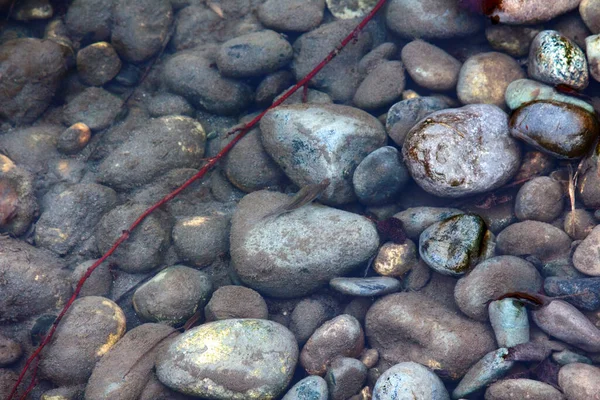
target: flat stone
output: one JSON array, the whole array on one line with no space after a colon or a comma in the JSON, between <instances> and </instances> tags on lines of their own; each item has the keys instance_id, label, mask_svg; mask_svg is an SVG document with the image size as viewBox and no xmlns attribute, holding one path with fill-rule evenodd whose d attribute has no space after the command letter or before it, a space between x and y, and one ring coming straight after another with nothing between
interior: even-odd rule
<instances>
[{"instance_id":1,"label":"flat stone","mask_svg":"<svg viewBox=\"0 0 600 400\"><path fill-rule=\"evenodd\" d=\"M332 288L337 291L344 294L354 296L365 297L378 296L399 291L401 287L401 283L396 279L389 277L352 278L333 278L329 283Z\"/></svg>"}]
</instances>

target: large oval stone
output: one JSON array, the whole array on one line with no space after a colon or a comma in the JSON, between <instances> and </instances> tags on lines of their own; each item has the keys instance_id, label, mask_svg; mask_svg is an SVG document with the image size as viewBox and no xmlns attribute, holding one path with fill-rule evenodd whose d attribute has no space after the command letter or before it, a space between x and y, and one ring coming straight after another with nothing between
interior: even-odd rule
<instances>
[{"instance_id":1,"label":"large oval stone","mask_svg":"<svg viewBox=\"0 0 600 400\"><path fill-rule=\"evenodd\" d=\"M174 390L193 396L215 399L255 399L276 398L283 392L292 378L298 358L298 347L294 335L282 325L268 320L252 319L231 319L208 323L192 329L177 337L157 359L156 372L160 381Z\"/></svg>"},{"instance_id":2,"label":"large oval stone","mask_svg":"<svg viewBox=\"0 0 600 400\"><path fill-rule=\"evenodd\" d=\"M240 279L248 286L266 295L285 298L303 296L328 283L331 278L344 275L370 258L378 249L379 239L375 226L367 219L359 215L336 209L318 205L307 205L291 212L277 216L263 217L276 208L290 201L290 197L281 193L265 191L258 191L247 195L242 199L232 220L230 244L231 261Z\"/></svg>"},{"instance_id":3,"label":"large oval stone","mask_svg":"<svg viewBox=\"0 0 600 400\"><path fill-rule=\"evenodd\" d=\"M327 177L331 183L321 196L321 200L330 204L344 204L355 200L352 179L354 171L360 162L369 154L385 144L387 138L384 127L376 118L365 112L356 108L346 106L329 104L297 104L288 106L281 106L268 112L260 122L263 145L269 154L295 184L299 186L318 183Z\"/></svg>"},{"instance_id":4,"label":"large oval stone","mask_svg":"<svg viewBox=\"0 0 600 400\"><path fill-rule=\"evenodd\" d=\"M510 119L509 126L511 135L522 140L543 152L562 159L576 159L584 156L594 144L600 132L600 125L596 116L580 107L570 104L553 101L536 101L524 105L515 111Z\"/></svg>"},{"instance_id":5,"label":"large oval stone","mask_svg":"<svg viewBox=\"0 0 600 400\"><path fill-rule=\"evenodd\" d=\"M485 104L474 104L460 108L434 112L414 126L408 134L403 147L404 160L413 178L425 190L440 197L460 197L488 191L502 186L516 173L520 165L520 150L517 142L508 133L508 116L498 107Z\"/></svg>"}]
</instances>

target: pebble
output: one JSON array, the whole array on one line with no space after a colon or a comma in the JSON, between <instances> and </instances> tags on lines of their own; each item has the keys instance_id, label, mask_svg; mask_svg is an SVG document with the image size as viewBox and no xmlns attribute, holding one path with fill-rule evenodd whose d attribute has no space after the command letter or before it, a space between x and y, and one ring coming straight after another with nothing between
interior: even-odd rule
<instances>
[{"instance_id":1,"label":"pebble","mask_svg":"<svg viewBox=\"0 0 600 400\"><path fill-rule=\"evenodd\" d=\"M7 156L0 154L0 232L5 232L17 236L24 234L28 229L31 223L38 213L38 203L35 195L34 178L32 174L25 169L18 166Z\"/></svg>"},{"instance_id":2,"label":"pebble","mask_svg":"<svg viewBox=\"0 0 600 400\"><path fill-rule=\"evenodd\" d=\"M6 367L20 359L23 353L23 349L20 344L16 341L5 336L0 333L0 367Z\"/></svg>"},{"instance_id":3,"label":"pebble","mask_svg":"<svg viewBox=\"0 0 600 400\"><path fill-rule=\"evenodd\" d=\"M595 150L596 151L591 152L590 163L590 168L586 171L578 178L576 195L583 203L588 208L596 208L600 207L600 175L598 172L598 168L597 164L598 160L598 145Z\"/></svg>"},{"instance_id":4,"label":"pebble","mask_svg":"<svg viewBox=\"0 0 600 400\"><path fill-rule=\"evenodd\" d=\"M452 399L458 399L463 398L497 380L506 374L513 366L515 362L504 360L508 353L508 349L502 347L485 355L482 359L472 366L459 383L452 393Z\"/></svg>"},{"instance_id":5,"label":"pebble","mask_svg":"<svg viewBox=\"0 0 600 400\"><path fill-rule=\"evenodd\" d=\"M280 297L297 297L305 295L328 283L331 278L345 275L374 255L379 245L379 237L373 224L366 218L349 212L313 204L306 205L294 211L274 217L262 218L266 214L285 202L289 201L289 197L281 193L258 191L245 196L240 202L231 224L230 250L232 263L239 277L247 286L269 296Z\"/></svg>"},{"instance_id":6,"label":"pebble","mask_svg":"<svg viewBox=\"0 0 600 400\"><path fill-rule=\"evenodd\" d=\"M306 298L299 301L292 311L290 320L289 328L294 334L299 344L304 344L321 325L328 320L332 319L336 313L336 309L321 299Z\"/></svg>"},{"instance_id":7,"label":"pebble","mask_svg":"<svg viewBox=\"0 0 600 400\"><path fill-rule=\"evenodd\" d=\"M109 257L108 261L117 264L119 269L131 273L138 273L147 272L159 266L163 259L165 251L170 240L171 223L163 211L157 210L144 220L136 230L132 232L128 239L128 245L119 248ZM111 248L113 244L121 235L146 209L145 205L130 203L125 203L114 208L102 217L96 228L96 234L98 250L103 254Z\"/></svg>"},{"instance_id":8,"label":"pebble","mask_svg":"<svg viewBox=\"0 0 600 400\"><path fill-rule=\"evenodd\" d=\"M291 44L275 31L269 30L264 31L249 33L245 35L239 36L222 44L217 56L216 61L219 71L223 76L230 77L242 78L259 76L276 71L283 67L290 62L293 56L293 52Z\"/></svg>"},{"instance_id":9,"label":"pebble","mask_svg":"<svg viewBox=\"0 0 600 400\"><path fill-rule=\"evenodd\" d=\"M367 367L360 361L354 358L344 357L338 357L332 361L326 372L325 377L328 386L329 398L332 400L345 400L359 392L366 380L367 376Z\"/></svg>"},{"instance_id":10,"label":"pebble","mask_svg":"<svg viewBox=\"0 0 600 400\"><path fill-rule=\"evenodd\" d=\"M195 110L191 105L184 97L174 94L166 92L162 92L152 97L148 103L148 110L151 116L155 118L172 115L181 115L193 117Z\"/></svg>"},{"instance_id":11,"label":"pebble","mask_svg":"<svg viewBox=\"0 0 600 400\"><path fill-rule=\"evenodd\" d=\"M531 400L565 400L564 395L557 389L546 383L530 379L508 379L495 382L488 387L485 393L485 400L520 400L524 399Z\"/></svg>"},{"instance_id":12,"label":"pebble","mask_svg":"<svg viewBox=\"0 0 600 400\"><path fill-rule=\"evenodd\" d=\"M61 307L71 294L70 284L68 278L69 273L63 261L50 251L36 248L20 240L9 238L0 238L0 274L3 278L3 289L0 293L0 309L4 311L0 315L0 322L17 321L38 315L46 311Z\"/></svg>"},{"instance_id":13,"label":"pebble","mask_svg":"<svg viewBox=\"0 0 600 400\"><path fill-rule=\"evenodd\" d=\"M579 13L581 17L587 26L594 35L600 33L600 5L594 0L582 0L579 6Z\"/></svg>"},{"instance_id":14,"label":"pebble","mask_svg":"<svg viewBox=\"0 0 600 400\"><path fill-rule=\"evenodd\" d=\"M561 351L552 353L552 359L557 362L560 366L565 365L572 363L578 363L593 364L592 360L582 355L569 350L563 350Z\"/></svg>"},{"instance_id":15,"label":"pebble","mask_svg":"<svg viewBox=\"0 0 600 400\"><path fill-rule=\"evenodd\" d=\"M95 365L119 340L125 334L126 326L125 316L119 306L108 298L93 296L86 296L75 301L55 331L51 344L45 349L39 365L40 371L47 379L58 385L69 385L86 383L90 376Z\"/></svg>"},{"instance_id":16,"label":"pebble","mask_svg":"<svg viewBox=\"0 0 600 400\"><path fill-rule=\"evenodd\" d=\"M364 323L367 312L370 307L373 303L375 299L369 298L359 297L355 297L344 307L343 312L345 314L351 315L361 322L361 324Z\"/></svg>"},{"instance_id":17,"label":"pebble","mask_svg":"<svg viewBox=\"0 0 600 400\"><path fill-rule=\"evenodd\" d=\"M253 129L241 139L231 151L227 155L225 159L224 170L229 181L236 187L246 192L250 192L277 186L285 180L285 174L279 166L269 155L266 151L261 141L261 133L259 129Z\"/></svg>"},{"instance_id":18,"label":"pebble","mask_svg":"<svg viewBox=\"0 0 600 400\"><path fill-rule=\"evenodd\" d=\"M552 101L535 101L518 108L512 115L509 122L510 134L514 137L522 140L537 149L560 159L576 159L585 156L593 146L600 132L600 125L596 116L581 108L573 105Z\"/></svg>"},{"instance_id":19,"label":"pebble","mask_svg":"<svg viewBox=\"0 0 600 400\"><path fill-rule=\"evenodd\" d=\"M564 366L560 369L558 377L558 382L568 400L588 400L600 397L600 368L582 363L573 363Z\"/></svg>"},{"instance_id":20,"label":"pebble","mask_svg":"<svg viewBox=\"0 0 600 400\"><path fill-rule=\"evenodd\" d=\"M378 378L373 390L373 400L390 400L404 398L411 398L415 400L450 400L449 394L440 378L428 368L416 362L401 362L388 369Z\"/></svg>"},{"instance_id":21,"label":"pebble","mask_svg":"<svg viewBox=\"0 0 600 400\"><path fill-rule=\"evenodd\" d=\"M585 38L585 47L590 74L595 81L600 81L600 35L593 35Z\"/></svg>"},{"instance_id":22,"label":"pebble","mask_svg":"<svg viewBox=\"0 0 600 400\"><path fill-rule=\"evenodd\" d=\"M299 90L285 100L281 105L303 104L307 103L318 104L331 104L334 102L331 98L327 93L312 89L307 89L306 101L304 101L304 97L303 90ZM291 86L284 90L282 94L278 96L274 99L274 102L278 101L284 94L290 90L294 86Z\"/></svg>"},{"instance_id":23,"label":"pebble","mask_svg":"<svg viewBox=\"0 0 600 400\"><path fill-rule=\"evenodd\" d=\"M50 40L43 40L31 38L22 38L8 41L0 45L0 58L2 62L0 69L2 76L0 83L0 117L10 120L13 124L27 124L36 120L49 106L62 78L66 71L65 62L61 46Z\"/></svg>"},{"instance_id":24,"label":"pebble","mask_svg":"<svg viewBox=\"0 0 600 400\"><path fill-rule=\"evenodd\" d=\"M305 344L300 354L300 363L307 372L312 375L324 375L328 367L333 360L338 357L358 357L363 350L365 341L363 330L359 321L347 314L342 314L326 322L317 329Z\"/></svg>"},{"instance_id":25,"label":"pebble","mask_svg":"<svg viewBox=\"0 0 600 400\"><path fill-rule=\"evenodd\" d=\"M521 166L514 178L514 182L521 181L528 181L534 177L549 174L555 165L555 159L547 154L535 150L525 152L522 158L523 158Z\"/></svg>"},{"instance_id":26,"label":"pebble","mask_svg":"<svg viewBox=\"0 0 600 400\"><path fill-rule=\"evenodd\" d=\"M362 74L366 75L372 70L380 64L388 60L394 59L398 51L398 47L394 43L390 42L385 42L376 47L364 56L361 59L358 65L359 71Z\"/></svg>"},{"instance_id":27,"label":"pebble","mask_svg":"<svg viewBox=\"0 0 600 400\"><path fill-rule=\"evenodd\" d=\"M353 98L353 103L359 108L369 110L378 109L389 105L397 101L401 98L405 85L405 68L401 61L383 61L369 71L365 79L361 82L356 91Z\"/></svg>"},{"instance_id":28,"label":"pebble","mask_svg":"<svg viewBox=\"0 0 600 400\"><path fill-rule=\"evenodd\" d=\"M531 292L536 293L542 288L543 282L542 278L535 267L530 263L520 258L512 256L496 256L479 263L470 273L457 281L454 293L455 300L461 311L473 319L485 322L488 318L488 302L510 292Z\"/></svg>"},{"instance_id":29,"label":"pebble","mask_svg":"<svg viewBox=\"0 0 600 400\"><path fill-rule=\"evenodd\" d=\"M207 323L187 331L179 336L169 344L165 351L159 354L156 363L156 374L162 383L175 390L197 397L220 398L275 398L282 394L292 378L298 358L298 348L293 334L285 327L275 322L256 319L230 319Z\"/></svg>"},{"instance_id":30,"label":"pebble","mask_svg":"<svg viewBox=\"0 0 600 400\"><path fill-rule=\"evenodd\" d=\"M588 352L600 352L600 329L594 326L590 320L576 308L567 302L560 300L553 300L548 305L536 310L531 313L533 320L540 329L546 333L554 337Z\"/></svg>"},{"instance_id":31,"label":"pebble","mask_svg":"<svg viewBox=\"0 0 600 400\"><path fill-rule=\"evenodd\" d=\"M536 221L523 221L509 226L500 232L496 238L496 247L499 253L517 256L529 255L533 255L544 261L554 258L569 251L571 244L571 240L565 232L547 223Z\"/></svg>"},{"instance_id":32,"label":"pebble","mask_svg":"<svg viewBox=\"0 0 600 400\"><path fill-rule=\"evenodd\" d=\"M10 16L13 19L19 21L24 21L41 20L51 18L54 12L52 5L46 0L25 0L15 5Z\"/></svg>"},{"instance_id":33,"label":"pebble","mask_svg":"<svg viewBox=\"0 0 600 400\"><path fill-rule=\"evenodd\" d=\"M329 204L339 205L353 201L355 196L352 184L352 177L357 165L369 154L383 146L386 140L385 130L378 120L365 112L355 108L339 105L297 104L299 105L281 106L268 112L260 122L262 144L267 152L283 170L290 180L300 187L310 184L320 183L325 178L330 179L330 184L320 196L320 201Z\"/></svg>"},{"instance_id":34,"label":"pebble","mask_svg":"<svg viewBox=\"0 0 600 400\"><path fill-rule=\"evenodd\" d=\"M429 282L432 276L433 272L426 263L421 260L419 260L403 278L402 282L404 291L418 291L424 288Z\"/></svg>"},{"instance_id":35,"label":"pebble","mask_svg":"<svg viewBox=\"0 0 600 400\"><path fill-rule=\"evenodd\" d=\"M329 394L327 384L323 377L312 375L301 380L292 387L288 391L282 399L283 400L328 400Z\"/></svg>"},{"instance_id":36,"label":"pebble","mask_svg":"<svg viewBox=\"0 0 600 400\"><path fill-rule=\"evenodd\" d=\"M266 302L259 293L251 289L241 286L228 285L219 287L212 295L204 310L205 316L207 321L242 318L268 319L268 310Z\"/></svg>"},{"instance_id":37,"label":"pebble","mask_svg":"<svg viewBox=\"0 0 600 400\"><path fill-rule=\"evenodd\" d=\"M497 6L489 16L494 20L500 23L517 25L528 24L533 24L548 21L558 16L574 9L579 5L580 0L558 0L549 4L542 0L529 0L526 4L519 0L503 0L501 6Z\"/></svg>"},{"instance_id":38,"label":"pebble","mask_svg":"<svg viewBox=\"0 0 600 400\"><path fill-rule=\"evenodd\" d=\"M138 63L145 61L158 53L163 48L165 40L168 40L170 26L173 19L173 14L170 2L166 0L142 0L135 3L131 3L126 1L116 0L112 12L111 43L122 58L129 62Z\"/></svg>"},{"instance_id":39,"label":"pebble","mask_svg":"<svg viewBox=\"0 0 600 400\"><path fill-rule=\"evenodd\" d=\"M58 151L66 155L70 155L78 153L86 147L91 137L91 131L89 127L83 123L75 123L67 129L62 132L58 138L56 146Z\"/></svg>"},{"instance_id":40,"label":"pebble","mask_svg":"<svg viewBox=\"0 0 600 400\"><path fill-rule=\"evenodd\" d=\"M528 62L528 73L531 78L553 85L557 85L562 84L567 85L577 90L585 89L588 84L588 68L584 52L572 41L558 32L551 30L546 30L541 32L536 36L531 45Z\"/></svg>"},{"instance_id":41,"label":"pebble","mask_svg":"<svg viewBox=\"0 0 600 400\"><path fill-rule=\"evenodd\" d=\"M68 8L65 17L65 23L70 35L72 35L74 40L79 41L86 37L93 41L101 41L110 38L111 29L112 7L106 7L106 2L103 0L74 0Z\"/></svg>"},{"instance_id":42,"label":"pebble","mask_svg":"<svg viewBox=\"0 0 600 400\"><path fill-rule=\"evenodd\" d=\"M359 201L363 204L370 205L380 205L393 202L399 195L410 178L408 171L402 160L400 152L395 148L391 146L385 146L374 151L365 157L356 168L354 172L352 181L354 189Z\"/></svg>"},{"instance_id":43,"label":"pebble","mask_svg":"<svg viewBox=\"0 0 600 400\"><path fill-rule=\"evenodd\" d=\"M293 74L287 70L281 70L273 73L268 74L264 77L256 88L255 99L256 103L263 106L267 106L271 104L275 98L287 88L293 85L294 81Z\"/></svg>"},{"instance_id":44,"label":"pebble","mask_svg":"<svg viewBox=\"0 0 600 400\"><path fill-rule=\"evenodd\" d=\"M206 134L201 124L192 118L183 116L168 116L150 120L136 127L129 134L127 138L104 158L98 168L98 181L117 190L128 190L149 182L173 169L180 168L197 168L201 165L204 154L206 141Z\"/></svg>"},{"instance_id":45,"label":"pebble","mask_svg":"<svg viewBox=\"0 0 600 400\"><path fill-rule=\"evenodd\" d=\"M529 79L519 79L510 83L506 89L505 96L506 103L511 110L515 110L526 104L536 100L551 101L558 103L570 104L582 108L594 114L594 107L589 103L576 97L563 94L557 91L554 87Z\"/></svg>"},{"instance_id":46,"label":"pebble","mask_svg":"<svg viewBox=\"0 0 600 400\"><path fill-rule=\"evenodd\" d=\"M373 44L373 34L367 29L357 35L344 49L340 56L334 58L318 75L318 79L311 80L310 86L325 92L336 102L346 103L351 101L363 77L358 71L358 64L362 57L370 51ZM356 22L352 20L336 20L336 21L324 24L317 28L300 36L294 43L294 58L291 67L297 81L303 78L323 59L354 29Z\"/></svg>"},{"instance_id":47,"label":"pebble","mask_svg":"<svg viewBox=\"0 0 600 400\"><path fill-rule=\"evenodd\" d=\"M180 217L173 226L172 235L173 244L180 260L197 267L204 267L210 265L222 254L226 253L228 250L230 227L230 220L229 216L219 213L215 215Z\"/></svg>"},{"instance_id":48,"label":"pebble","mask_svg":"<svg viewBox=\"0 0 600 400\"><path fill-rule=\"evenodd\" d=\"M463 213L460 209L453 208L420 206L418 207L411 207L394 215L394 218L398 219L403 223L404 231L408 237L414 240L418 239L423 231L434 223L439 222Z\"/></svg>"},{"instance_id":49,"label":"pebble","mask_svg":"<svg viewBox=\"0 0 600 400\"><path fill-rule=\"evenodd\" d=\"M597 225L581 243L577 248L573 256L573 263L575 268L579 271L587 275L594 276L600 276L600 261L598 258L598 250L600 247L600 225Z\"/></svg>"},{"instance_id":50,"label":"pebble","mask_svg":"<svg viewBox=\"0 0 600 400\"><path fill-rule=\"evenodd\" d=\"M531 42L538 33L542 30L542 26L521 26L499 24L486 26L485 35L487 40L494 50L504 52L513 57L522 57L528 55Z\"/></svg>"},{"instance_id":51,"label":"pebble","mask_svg":"<svg viewBox=\"0 0 600 400\"><path fill-rule=\"evenodd\" d=\"M390 138L399 146L403 146L404 142L409 131L421 120L434 112L448 108L448 104L443 100L437 97L429 96L419 97L403 100L395 104L388 110L386 118L386 130Z\"/></svg>"},{"instance_id":52,"label":"pebble","mask_svg":"<svg viewBox=\"0 0 600 400\"><path fill-rule=\"evenodd\" d=\"M258 17L261 23L267 27L280 31L302 32L311 31L319 26L323 18L325 4L325 0L268 0L259 6L258 11Z\"/></svg>"},{"instance_id":53,"label":"pebble","mask_svg":"<svg viewBox=\"0 0 600 400\"><path fill-rule=\"evenodd\" d=\"M561 184L555 180L549 177L542 176L534 178L523 185L519 190L516 197L515 208L515 214L519 220L533 220L550 223L559 217L563 209L563 200L564 194Z\"/></svg>"},{"instance_id":54,"label":"pebble","mask_svg":"<svg viewBox=\"0 0 600 400\"><path fill-rule=\"evenodd\" d=\"M368 297L379 296L399 291L401 287L401 284L399 280L389 277L382 277L354 278L339 277L341 278L333 278L329 283L332 288L340 293L352 296Z\"/></svg>"},{"instance_id":55,"label":"pebble","mask_svg":"<svg viewBox=\"0 0 600 400\"><path fill-rule=\"evenodd\" d=\"M153 375L154 362L161 344L167 339L172 337L176 331L172 328L162 324L146 323L128 331L95 366L85 389L85 400L123 399L128 398L139 398L150 375Z\"/></svg>"},{"instance_id":56,"label":"pebble","mask_svg":"<svg viewBox=\"0 0 600 400\"><path fill-rule=\"evenodd\" d=\"M109 127L121 111L123 103L121 99L102 88L98 87L89 87L69 101L64 108L63 116L64 122L68 125L72 125L78 123L82 123L89 127L92 131L98 131Z\"/></svg>"},{"instance_id":57,"label":"pebble","mask_svg":"<svg viewBox=\"0 0 600 400\"><path fill-rule=\"evenodd\" d=\"M510 298L491 302L488 309L489 319L495 334L498 346L503 347L512 347L516 345L529 342L529 321L527 316L527 312L523 304Z\"/></svg>"},{"instance_id":58,"label":"pebble","mask_svg":"<svg viewBox=\"0 0 600 400\"><path fill-rule=\"evenodd\" d=\"M453 276L461 276L473 267L479 260L482 244L486 230L484 220L476 214L460 214L433 224L423 231L419 239L419 253L423 261L438 273Z\"/></svg>"},{"instance_id":59,"label":"pebble","mask_svg":"<svg viewBox=\"0 0 600 400\"><path fill-rule=\"evenodd\" d=\"M94 86L100 86L112 80L119 72L121 68L121 61L113 47L108 42L96 42L78 51L76 61L78 74L83 83Z\"/></svg>"},{"instance_id":60,"label":"pebble","mask_svg":"<svg viewBox=\"0 0 600 400\"><path fill-rule=\"evenodd\" d=\"M461 7L454 0L392 0L387 5L385 16L387 26L394 32L404 37L438 39L467 36L479 31L483 21L474 14Z\"/></svg>"},{"instance_id":61,"label":"pebble","mask_svg":"<svg viewBox=\"0 0 600 400\"><path fill-rule=\"evenodd\" d=\"M380 275L391 277L401 277L414 267L418 263L417 254L417 249L415 244L412 240L408 239L401 244L390 242L386 242L381 246L373 263L373 269Z\"/></svg>"},{"instance_id":62,"label":"pebble","mask_svg":"<svg viewBox=\"0 0 600 400\"><path fill-rule=\"evenodd\" d=\"M494 334L486 324L474 321L460 313L453 312L448 306L450 302L439 302L428 295L416 292L389 294L378 300L368 311L365 324L366 334L371 347L377 350L380 355L379 365L392 365L399 362L412 361L422 364L434 370L443 370L450 380L460 379L473 363L495 348ZM440 292L439 286L436 292Z\"/></svg>"},{"instance_id":63,"label":"pebble","mask_svg":"<svg viewBox=\"0 0 600 400\"><path fill-rule=\"evenodd\" d=\"M161 271L150 280L142 285L135 291L132 301L137 314L145 321L156 322L172 326L178 326L184 324L198 309L202 309L206 304L213 290L213 286L209 276L202 272L182 265L175 265Z\"/></svg>"},{"instance_id":64,"label":"pebble","mask_svg":"<svg viewBox=\"0 0 600 400\"><path fill-rule=\"evenodd\" d=\"M113 278L110 267L108 262L104 261L98 266L86 280L79 294L80 297L89 296L96 296L109 297L112 288ZM74 291L78 283L90 266L94 264L97 260L93 259L79 263L72 272L71 279L71 286Z\"/></svg>"},{"instance_id":65,"label":"pebble","mask_svg":"<svg viewBox=\"0 0 600 400\"><path fill-rule=\"evenodd\" d=\"M81 385L65 386L54 389L48 390L41 395L40 400L75 400L83 398L86 386L85 384L79 384Z\"/></svg>"},{"instance_id":66,"label":"pebble","mask_svg":"<svg viewBox=\"0 0 600 400\"><path fill-rule=\"evenodd\" d=\"M427 89L438 91L444 91L453 89L456 86L461 65L459 61L440 48L424 41L420 40L415 40L402 47L401 58L411 78L419 85Z\"/></svg>"},{"instance_id":67,"label":"pebble","mask_svg":"<svg viewBox=\"0 0 600 400\"><path fill-rule=\"evenodd\" d=\"M505 109L505 95L506 89L511 82L525 78L525 74L520 66L515 59L505 54L497 52L486 52L477 54L470 57L465 61L461 68L456 89L459 100L464 104L477 104L481 103L492 104Z\"/></svg>"},{"instance_id":68,"label":"pebble","mask_svg":"<svg viewBox=\"0 0 600 400\"><path fill-rule=\"evenodd\" d=\"M117 203L117 195L115 191L105 186L93 183L87 184L75 184L55 197L45 205L45 209L36 224L35 231L35 239L36 245L50 250L61 255L65 255L83 241L92 236L95 227L103 215L115 207Z\"/></svg>"},{"instance_id":69,"label":"pebble","mask_svg":"<svg viewBox=\"0 0 600 400\"><path fill-rule=\"evenodd\" d=\"M184 97L195 106L214 114L223 115L231 115L239 113L251 103L251 88L243 82L221 76L216 68L211 66L211 61L201 55L190 52L181 52L174 55L166 61L163 69L162 78L167 87L174 93Z\"/></svg>"},{"instance_id":70,"label":"pebble","mask_svg":"<svg viewBox=\"0 0 600 400\"><path fill-rule=\"evenodd\" d=\"M520 163L520 150L516 141L508 134L508 116L497 106L485 104L474 104L460 108L434 112L413 127L407 136L402 150L405 162L414 180L424 189L430 193L442 197L461 197L489 191L497 188L509 181L518 170Z\"/></svg>"},{"instance_id":71,"label":"pebble","mask_svg":"<svg viewBox=\"0 0 600 400\"><path fill-rule=\"evenodd\" d=\"M573 279L562 277L548 277L544 282L544 289L549 296L557 296L572 295L574 296L565 298L566 301L583 310L593 311L600 308L600 277L594 278L587 278Z\"/></svg>"}]
</instances>

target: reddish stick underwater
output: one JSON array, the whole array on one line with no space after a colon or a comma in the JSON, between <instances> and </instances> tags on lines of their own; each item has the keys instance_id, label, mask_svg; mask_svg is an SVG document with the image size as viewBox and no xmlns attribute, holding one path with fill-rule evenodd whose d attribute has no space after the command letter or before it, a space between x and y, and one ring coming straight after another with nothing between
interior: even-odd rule
<instances>
[{"instance_id":1,"label":"reddish stick underwater","mask_svg":"<svg viewBox=\"0 0 600 400\"><path fill-rule=\"evenodd\" d=\"M219 162L262 118L268 111L280 105L292 95L301 87L306 87L309 81L328 64L331 60L337 56L342 49L356 37L373 17L385 4L386 0L379 0L375 6L341 43L322 60L314 69L295 85L286 92L269 107L241 128L232 132L239 131L235 138L230 142L215 156L209 159L205 165L193 176L179 187L142 213L122 234L108 251L92 265L88 269L78 282L73 294L67 302L38 347L27 360L7 400L12 400L32 363L39 358L42 350L51 340L56 330L58 325L77 297L81 290L83 285L97 267L116 251L116 250L143 221L147 217L158 208L171 200L197 180L201 178ZM37 368L36 364L30 384L21 399L25 399L28 393L35 384Z\"/></svg>"}]
</instances>

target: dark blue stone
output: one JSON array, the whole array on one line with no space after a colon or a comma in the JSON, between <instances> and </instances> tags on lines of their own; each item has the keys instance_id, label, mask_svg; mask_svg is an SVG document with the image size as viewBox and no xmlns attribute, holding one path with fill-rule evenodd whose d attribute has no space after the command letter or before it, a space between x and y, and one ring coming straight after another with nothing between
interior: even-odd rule
<instances>
[{"instance_id":1,"label":"dark blue stone","mask_svg":"<svg viewBox=\"0 0 600 400\"><path fill-rule=\"evenodd\" d=\"M547 294L552 297L557 296L573 295L573 297L567 297L562 299L581 309L590 311L594 311L600 308L600 277L596 277L572 279L559 277L550 277L545 279L544 284L544 288Z\"/></svg>"}]
</instances>

